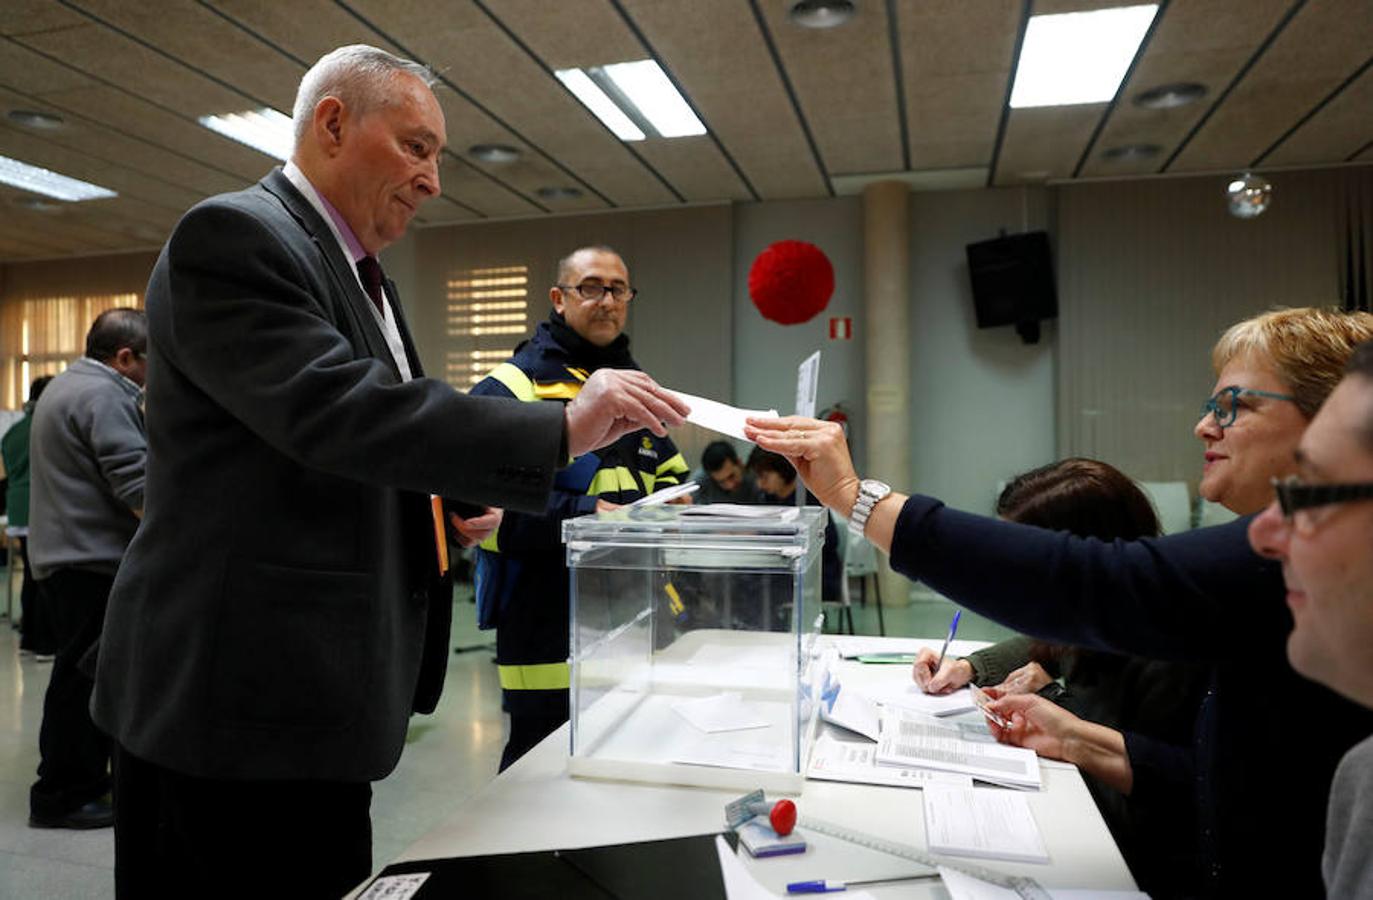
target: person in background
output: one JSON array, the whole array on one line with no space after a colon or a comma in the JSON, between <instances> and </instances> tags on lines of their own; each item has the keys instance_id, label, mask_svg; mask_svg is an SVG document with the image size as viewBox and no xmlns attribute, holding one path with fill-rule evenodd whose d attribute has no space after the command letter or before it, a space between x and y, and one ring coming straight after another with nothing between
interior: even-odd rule
<instances>
[{"instance_id":1,"label":"person in background","mask_svg":"<svg viewBox=\"0 0 1373 900\"><path fill-rule=\"evenodd\" d=\"M1044 642L1020 635L946 663L934 674L935 653L922 648L914 667L915 680L930 693L944 693L974 682L994 695L1037 694L1087 726L1115 731L1124 749L1121 758L1106 764L1100 755L1075 756L1076 742L1062 742L1060 758L1080 765L1091 792L1140 887L1157 900L1194 895L1197 883L1193 837L1196 819L1192 793L1194 772L1189 745L1209 673L1204 666L1149 660ZM997 513L1002 519L1109 541L1158 536L1161 527L1145 493L1118 469L1093 459L1066 459L1015 477L998 498Z\"/></svg>"},{"instance_id":2,"label":"person in background","mask_svg":"<svg viewBox=\"0 0 1373 900\"><path fill-rule=\"evenodd\" d=\"M1347 374L1318 413L1292 455L1297 474L1277 484L1277 499L1249 525L1249 539L1256 553L1280 563L1293 625L1286 642L1286 656L1295 670L1363 706L1373 708L1373 554L1368 545L1373 532L1373 426L1373 344L1364 344L1352 355ZM1343 900L1373 899L1373 739L1370 735L1348 751L1340 761L1329 790L1322 869L1327 897ZM1293 762L1300 766L1305 755L1296 749Z\"/></svg>"},{"instance_id":3,"label":"person in background","mask_svg":"<svg viewBox=\"0 0 1373 900\"><path fill-rule=\"evenodd\" d=\"M1315 896L1322 890L1320 865L1325 793L1340 756L1373 730L1373 714L1298 676L1286 662L1285 647L1292 625L1278 564L1255 556L1246 533L1250 518L1154 539L1105 543L951 510L932 497L894 493L888 485L858 478L839 426L798 417L748 420L745 436L793 460L811 491L891 557L893 568L960 604L1034 637L1125 654L1213 664L1213 675L1194 730L1198 817L1197 852L1204 896ZM1280 416L1309 420L1334 385L1356 345L1372 336L1370 314L1304 308L1264 314L1234 334L1234 357L1223 367L1205 411L1223 431L1200 425L1208 449L1202 496L1244 496L1253 484L1235 475L1269 457L1290 459L1301 433L1273 425ZM1290 744L1272 739L1274 709L1295 710L1321 727L1304 732L1297 765ZM1272 828L1272 778L1283 773L1283 828ZM1028 721L1011 707L1026 700L1020 694L995 701L1023 735ZM1254 860L1282 860L1282 866L1254 866ZM1235 431L1246 418L1254 427Z\"/></svg>"},{"instance_id":4,"label":"person in background","mask_svg":"<svg viewBox=\"0 0 1373 900\"><path fill-rule=\"evenodd\" d=\"M560 528L565 519L593 512L610 510L686 480L689 468L670 438L639 429L628 433L609 446L576 458L557 476L543 513L505 512L496 530L479 545L475 570L479 627L497 629L497 655L504 709L510 715L510 730L499 767L503 771L569 718L569 580ZM592 246L576 249L557 263L549 316L516 351L470 391L474 396L503 397L560 407L578 396L590 374L606 369L637 370L624 329L630 303L636 295L624 260L608 246Z\"/></svg>"},{"instance_id":5,"label":"person in background","mask_svg":"<svg viewBox=\"0 0 1373 900\"><path fill-rule=\"evenodd\" d=\"M44 701L38 779L30 790L30 824L37 827L96 828L112 826L115 814L109 801L111 752L109 737L94 725L89 708L94 681L81 661L99 643L112 583L143 512L147 449L142 407L148 345L147 321L141 310L117 308L99 314L87 333L85 354L52 380L33 412L29 554L46 613L56 635L57 651Z\"/></svg>"},{"instance_id":6,"label":"person in background","mask_svg":"<svg viewBox=\"0 0 1373 900\"><path fill-rule=\"evenodd\" d=\"M707 445L701 456L701 470L695 478L700 487L694 501L701 504L718 503L735 503L746 504L759 502L758 491L752 472L744 467L733 445L729 441L717 440Z\"/></svg>"},{"instance_id":7,"label":"person in background","mask_svg":"<svg viewBox=\"0 0 1373 900\"><path fill-rule=\"evenodd\" d=\"M52 661L56 651L56 639L31 570L27 552L30 499L30 437L35 404L54 376L41 376L31 383L28 398L23 407L24 416L9 428L0 440L0 455L7 478L6 490L8 530L17 533L24 572L21 593L21 652L33 653L39 661Z\"/></svg>"},{"instance_id":8,"label":"person in background","mask_svg":"<svg viewBox=\"0 0 1373 900\"><path fill-rule=\"evenodd\" d=\"M797 471L784 456L756 446L750 453L746 467L754 476L760 495L759 503L774 505L796 505ZM827 603L840 602L842 595L841 581L844 576L844 566L838 551L838 534L832 519L826 515L822 556L822 600ZM806 505L820 505L820 501L807 490Z\"/></svg>"}]
</instances>

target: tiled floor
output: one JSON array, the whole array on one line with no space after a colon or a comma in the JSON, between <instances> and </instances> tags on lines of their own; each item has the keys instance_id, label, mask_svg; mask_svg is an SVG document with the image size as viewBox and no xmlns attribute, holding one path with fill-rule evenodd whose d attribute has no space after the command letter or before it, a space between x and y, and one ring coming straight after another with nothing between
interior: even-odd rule
<instances>
[{"instance_id":1,"label":"tiled floor","mask_svg":"<svg viewBox=\"0 0 1373 900\"><path fill-rule=\"evenodd\" d=\"M460 589L455 600L453 646L472 649L451 656L443 700L436 714L412 719L404 754L395 773L375 786L372 814L374 826L374 864L378 870L495 775L506 726L500 711L499 684L491 650L494 634L477 630L469 592ZM111 831L78 832L29 828L27 792L37 766L37 736L50 665L18 652L18 636L5 619L0 621L0 739L0 897L30 900L97 900L113 896L113 847ZM887 635L940 636L947 628L951 607L941 601L885 610ZM994 639L1005 633L1002 628L966 615L959 637ZM857 632L877 634L876 608L871 603L854 611Z\"/></svg>"}]
</instances>

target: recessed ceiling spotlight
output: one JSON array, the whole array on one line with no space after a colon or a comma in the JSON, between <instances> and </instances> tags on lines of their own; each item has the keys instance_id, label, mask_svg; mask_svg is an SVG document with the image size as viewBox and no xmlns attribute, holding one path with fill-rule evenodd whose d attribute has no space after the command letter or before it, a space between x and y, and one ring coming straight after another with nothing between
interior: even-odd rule
<instances>
[{"instance_id":1,"label":"recessed ceiling spotlight","mask_svg":"<svg viewBox=\"0 0 1373 900\"><path fill-rule=\"evenodd\" d=\"M59 203L37 197L20 196L12 199L11 202L14 206L31 211L47 213L59 211L63 206Z\"/></svg>"},{"instance_id":2,"label":"recessed ceiling spotlight","mask_svg":"<svg viewBox=\"0 0 1373 900\"><path fill-rule=\"evenodd\" d=\"M536 194L543 199L569 199L581 197L583 192L578 188L566 186L545 186L537 189Z\"/></svg>"},{"instance_id":3,"label":"recessed ceiling spotlight","mask_svg":"<svg viewBox=\"0 0 1373 900\"><path fill-rule=\"evenodd\" d=\"M16 109L6 112L6 118L15 123L26 127L43 130L57 130L65 127L65 120L61 117L54 114L31 110L21 109Z\"/></svg>"},{"instance_id":4,"label":"recessed ceiling spotlight","mask_svg":"<svg viewBox=\"0 0 1373 900\"><path fill-rule=\"evenodd\" d=\"M1229 212L1235 217L1249 219L1259 216L1268 208L1271 202L1272 185L1266 178L1247 172L1227 184L1227 196Z\"/></svg>"},{"instance_id":5,"label":"recessed ceiling spotlight","mask_svg":"<svg viewBox=\"0 0 1373 900\"><path fill-rule=\"evenodd\" d=\"M1110 161L1123 162L1143 160L1152 158L1162 153L1162 147L1156 144L1144 143L1134 143L1112 147L1105 150L1101 153L1102 158Z\"/></svg>"},{"instance_id":6,"label":"recessed ceiling spotlight","mask_svg":"<svg viewBox=\"0 0 1373 900\"><path fill-rule=\"evenodd\" d=\"M513 162L519 159L521 154L518 148L502 144L478 144L470 146L468 151L471 156L483 162L500 164Z\"/></svg>"},{"instance_id":7,"label":"recessed ceiling spotlight","mask_svg":"<svg viewBox=\"0 0 1373 900\"><path fill-rule=\"evenodd\" d=\"M818 29L836 27L849 21L855 12L855 3L850 0L797 0L791 6L790 17L793 22L805 27Z\"/></svg>"},{"instance_id":8,"label":"recessed ceiling spotlight","mask_svg":"<svg viewBox=\"0 0 1373 900\"><path fill-rule=\"evenodd\" d=\"M1204 97L1208 90L1203 84L1192 82L1181 82L1161 85L1142 92L1136 95L1133 101L1135 105L1148 109L1171 109L1187 105Z\"/></svg>"}]
</instances>

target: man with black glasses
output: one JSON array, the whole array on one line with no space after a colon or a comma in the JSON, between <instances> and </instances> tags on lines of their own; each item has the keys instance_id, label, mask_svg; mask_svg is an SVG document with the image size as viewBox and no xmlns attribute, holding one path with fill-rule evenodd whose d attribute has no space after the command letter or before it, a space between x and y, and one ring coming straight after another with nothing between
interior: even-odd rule
<instances>
[{"instance_id":1,"label":"man with black glasses","mask_svg":"<svg viewBox=\"0 0 1373 900\"><path fill-rule=\"evenodd\" d=\"M510 733L501 761L502 771L568 719L569 582L559 533L563 519L618 507L685 480L690 469L670 439L639 429L600 450L580 456L556 476L552 495L542 516L506 511L497 530L479 545L476 571L479 626L497 629L497 653L504 708L510 715ZM472 394L564 403L576 397L586 379L599 368L638 369L623 331L630 303L636 295L623 259L607 246L589 246L574 251L559 262L549 295L553 306L549 316L515 352L472 389Z\"/></svg>"},{"instance_id":2,"label":"man with black glasses","mask_svg":"<svg viewBox=\"0 0 1373 900\"><path fill-rule=\"evenodd\" d=\"M1373 708L1373 553L1369 552L1373 529L1373 427L1373 346L1371 342L1356 350L1344 380L1334 390L1303 435L1296 452L1298 474L1277 486L1277 499L1249 527L1250 542L1259 554L1280 561L1294 626L1287 643L1288 658L1298 672L1363 705ZM1330 792L1322 872L1328 897L1373 899L1373 740L1372 736L1349 750L1337 768Z\"/></svg>"}]
</instances>

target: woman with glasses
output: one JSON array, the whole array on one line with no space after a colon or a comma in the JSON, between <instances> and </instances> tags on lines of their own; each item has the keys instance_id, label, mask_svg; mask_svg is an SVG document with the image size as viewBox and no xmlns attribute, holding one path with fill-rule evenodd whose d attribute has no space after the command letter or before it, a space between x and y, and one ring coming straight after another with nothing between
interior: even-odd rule
<instances>
[{"instance_id":1,"label":"woman with glasses","mask_svg":"<svg viewBox=\"0 0 1373 900\"><path fill-rule=\"evenodd\" d=\"M933 497L900 495L878 481L859 481L839 428L814 420L791 418L749 421L746 437L791 459L812 492L890 556L893 568L967 607L1034 637L1139 656L1212 663L1214 672L1194 730L1199 859L1206 896L1319 896L1325 801L1332 773L1343 752L1373 731L1369 712L1300 677L1288 665L1284 648L1292 625L1279 566L1255 556L1247 541L1248 519L1160 538L1109 543L949 510ZM1217 347L1218 384L1205 410L1219 431L1198 426L1209 455L1201 493L1242 508L1271 495L1271 479L1286 472L1304 424L1337 381L1354 346L1373 337L1373 315L1305 309L1266 314L1230 330ZM1010 716L1009 738L1024 740L1030 723L1015 696L996 701Z\"/></svg>"}]
</instances>

